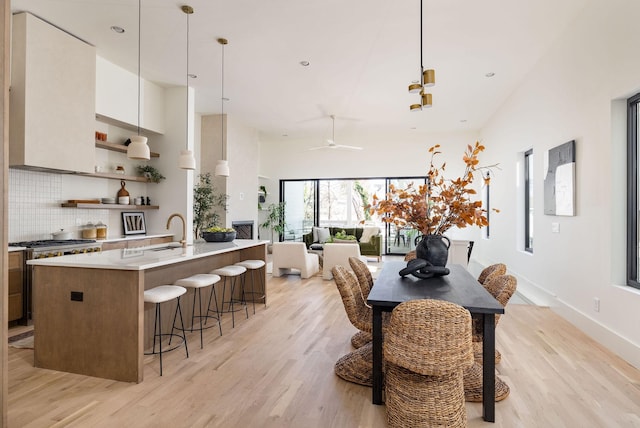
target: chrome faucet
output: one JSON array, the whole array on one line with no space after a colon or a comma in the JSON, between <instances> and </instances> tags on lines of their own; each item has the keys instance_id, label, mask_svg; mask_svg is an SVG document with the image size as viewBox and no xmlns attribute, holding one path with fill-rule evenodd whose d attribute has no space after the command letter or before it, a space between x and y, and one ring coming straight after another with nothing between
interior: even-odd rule
<instances>
[{"instance_id":1,"label":"chrome faucet","mask_svg":"<svg viewBox=\"0 0 640 428\"><path fill-rule=\"evenodd\" d=\"M174 213L169 216L166 227L167 231L170 227L171 220L175 217L179 217L181 219L182 223L182 239L179 241L184 249L185 248L187 247L186 234L186 221L183 215L179 213Z\"/></svg>"}]
</instances>

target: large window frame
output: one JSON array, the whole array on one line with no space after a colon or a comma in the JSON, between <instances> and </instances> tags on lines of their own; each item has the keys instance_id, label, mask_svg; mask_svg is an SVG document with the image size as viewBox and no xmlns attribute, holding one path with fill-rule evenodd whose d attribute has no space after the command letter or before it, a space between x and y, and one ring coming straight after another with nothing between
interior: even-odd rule
<instances>
[{"instance_id":1,"label":"large window frame","mask_svg":"<svg viewBox=\"0 0 640 428\"><path fill-rule=\"evenodd\" d=\"M638 172L638 166L640 162L638 158L638 150L639 140L638 129L639 115L640 93L635 95L627 100L627 250L626 252L627 276L626 284L636 288L640 288L640 282L638 276L638 265L639 261L638 246L640 243L640 239L638 235L638 181L640 178Z\"/></svg>"},{"instance_id":2,"label":"large window frame","mask_svg":"<svg viewBox=\"0 0 640 428\"><path fill-rule=\"evenodd\" d=\"M533 166L533 149L530 149L524 152L524 230L524 249L526 252L533 253L533 239L532 208L532 204L533 182L532 178Z\"/></svg>"}]
</instances>

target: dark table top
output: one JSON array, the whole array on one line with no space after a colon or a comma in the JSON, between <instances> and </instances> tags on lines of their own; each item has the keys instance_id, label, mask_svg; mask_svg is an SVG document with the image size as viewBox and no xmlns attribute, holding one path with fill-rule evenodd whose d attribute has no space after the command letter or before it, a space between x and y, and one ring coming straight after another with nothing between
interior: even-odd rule
<instances>
[{"instance_id":1,"label":"dark table top","mask_svg":"<svg viewBox=\"0 0 640 428\"><path fill-rule=\"evenodd\" d=\"M402 261L385 262L379 277L375 281L367 300L370 305L383 307L392 308L405 301L419 299L438 299L458 304L473 313L504 313L504 308L462 265L447 265L450 270L450 275L425 279L420 279L410 275L403 278L398 273L402 268L406 267L406 263Z\"/></svg>"}]
</instances>

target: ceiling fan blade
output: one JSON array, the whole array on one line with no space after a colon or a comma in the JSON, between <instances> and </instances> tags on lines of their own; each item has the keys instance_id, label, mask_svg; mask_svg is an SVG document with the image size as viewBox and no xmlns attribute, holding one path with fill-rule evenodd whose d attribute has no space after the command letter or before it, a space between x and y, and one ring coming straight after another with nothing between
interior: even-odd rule
<instances>
[{"instance_id":1,"label":"ceiling fan blade","mask_svg":"<svg viewBox=\"0 0 640 428\"><path fill-rule=\"evenodd\" d=\"M357 151L362 150L363 150L363 147L356 146L340 145L334 145L333 147L340 149Z\"/></svg>"}]
</instances>

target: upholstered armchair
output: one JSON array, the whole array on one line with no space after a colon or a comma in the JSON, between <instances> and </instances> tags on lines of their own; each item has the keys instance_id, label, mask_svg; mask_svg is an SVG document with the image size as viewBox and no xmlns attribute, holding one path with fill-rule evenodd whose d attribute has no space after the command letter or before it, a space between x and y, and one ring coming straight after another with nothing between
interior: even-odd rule
<instances>
[{"instance_id":1,"label":"upholstered armchair","mask_svg":"<svg viewBox=\"0 0 640 428\"><path fill-rule=\"evenodd\" d=\"M273 264L272 275L278 277L283 274L290 274L292 269L296 269L300 271L301 278L309 278L319 272L319 259L317 254L312 254L308 253L306 246L303 242L273 242L272 253Z\"/></svg>"}]
</instances>

